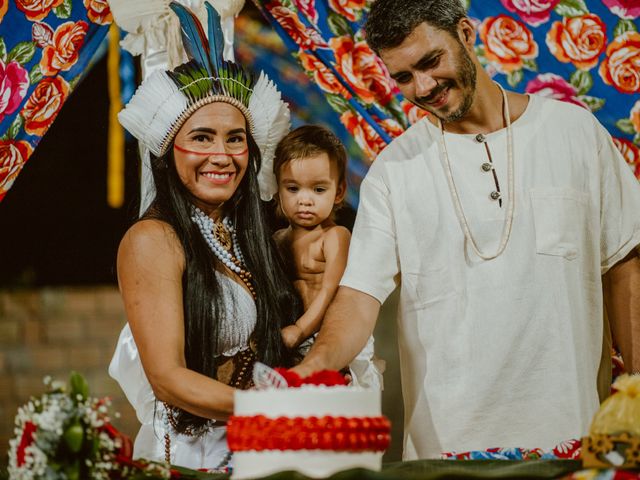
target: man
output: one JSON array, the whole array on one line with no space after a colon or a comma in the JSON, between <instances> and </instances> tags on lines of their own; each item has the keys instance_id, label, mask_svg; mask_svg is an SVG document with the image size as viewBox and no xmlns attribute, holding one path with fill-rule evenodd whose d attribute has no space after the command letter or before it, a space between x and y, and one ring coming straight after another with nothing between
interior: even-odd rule
<instances>
[{"instance_id":1,"label":"man","mask_svg":"<svg viewBox=\"0 0 640 480\"><path fill-rule=\"evenodd\" d=\"M314 347L297 370L302 376L320 368L342 368L358 353L373 330L381 302L400 284L398 331L405 414L404 459L437 457L442 451L462 451L497 447L551 447L564 440L584 435L599 404L596 380L603 344L603 311L605 302L614 338L621 349L628 371L640 371L640 262L635 250L640 241L640 188L603 127L583 108L539 97L504 92L483 70L474 53L475 29L458 0L376 0L366 26L368 43L380 56L405 97L432 115L409 129L381 153L363 182L347 269Z\"/></svg>"}]
</instances>

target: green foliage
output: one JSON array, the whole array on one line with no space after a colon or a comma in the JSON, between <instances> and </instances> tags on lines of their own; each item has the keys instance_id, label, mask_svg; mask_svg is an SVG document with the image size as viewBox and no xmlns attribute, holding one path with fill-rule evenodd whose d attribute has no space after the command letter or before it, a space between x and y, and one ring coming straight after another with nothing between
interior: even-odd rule
<instances>
[{"instance_id":1,"label":"green foliage","mask_svg":"<svg viewBox=\"0 0 640 480\"><path fill-rule=\"evenodd\" d=\"M84 439L84 428L77 417L66 429L63 434L63 437L67 446L72 453L77 453L81 450Z\"/></svg>"},{"instance_id":2,"label":"green foliage","mask_svg":"<svg viewBox=\"0 0 640 480\"><path fill-rule=\"evenodd\" d=\"M59 6L54 8L53 10L56 16L62 19L65 19L70 17L72 9L72 0L64 0L64 2Z\"/></svg>"},{"instance_id":3,"label":"green foliage","mask_svg":"<svg viewBox=\"0 0 640 480\"><path fill-rule=\"evenodd\" d=\"M5 63L7 62L7 52L6 45L4 39L5 38L0 37L0 60Z\"/></svg>"},{"instance_id":4,"label":"green foliage","mask_svg":"<svg viewBox=\"0 0 640 480\"><path fill-rule=\"evenodd\" d=\"M87 400L89 393L89 389L88 384L82 375L77 372L73 371L70 375L69 383L70 387L70 391L72 399L77 400L78 396L82 400Z\"/></svg>"},{"instance_id":5,"label":"green foliage","mask_svg":"<svg viewBox=\"0 0 640 480\"><path fill-rule=\"evenodd\" d=\"M330 11L327 17L327 21L330 29L332 33L336 36L353 36L353 31L351 27L345 18L339 15L332 11Z\"/></svg>"},{"instance_id":6,"label":"green foliage","mask_svg":"<svg viewBox=\"0 0 640 480\"><path fill-rule=\"evenodd\" d=\"M528 59L523 61L523 68L527 69L527 70L536 72L538 71L538 67L537 62L533 59Z\"/></svg>"},{"instance_id":7,"label":"green foliage","mask_svg":"<svg viewBox=\"0 0 640 480\"><path fill-rule=\"evenodd\" d=\"M592 88L593 84L593 79L589 71L582 70L577 70L572 73L569 79L569 83L576 88L578 95L584 95Z\"/></svg>"},{"instance_id":8,"label":"green foliage","mask_svg":"<svg viewBox=\"0 0 640 480\"><path fill-rule=\"evenodd\" d=\"M327 94L327 100L331 107L337 112L341 114L350 109L351 108L347 100L343 97L339 95L333 94Z\"/></svg>"},{"instance_id":9,"label":"green foliage","mask_svg":"<svg viewBox=\"0 0 640 480\"><path fill-rule=\"evenodd\" d=\"M586 95L579 95L579 99L586 103L590 110L590 111L594 113L603 108L607 99L602 98L594 97Z\"/></svg>"},{"instance_id":10,"label":"green foliage","mask_svg":"<svg viewBox=\"0 0 640 480\"><path fill-rule=\"evenodd\" d=\"M627 119L621 119L616 122L616 127L623 132L627 134L634 134L636 133L633 124L629 118L625 118Z\"/></svg>"},{"instance_id":11,"label":"green foliage","mask_svg":"<svg viewBox=\"0 0 640 480\"><path fill-rule=\"evenodd\" d=\"M33 85L39 82L43 77L41 69L39 64L35 64L32 68L29 74L29 79L31 84Z\"/></svg>"},{"instance_id":12,"label":"green foliage","mask_svg":"<svg viewBox=\"0 0 640 480\"><path fill-rule=\"evenodd\" d=\"M16 117L11 124L7 131L7 137L11 139L12 139L16 138L22 128L24 123L24 119L21 115L17 115Z\"/></svg>"},{"instance_id":13,"label":"green foliage","mask_svg":"<svg viewBox=\"0 0 640 480\"><path fill-rule=\"evenodd\" d=\"M507 76L507 81L510 86L515 88L522 80L523 78L523 73L521 69L509 73Z\"/></svg>"},{"instance_id":14,"label":"green foliage","mask_svg":"<svg viewBox=\"0 0 640 480\"><path fill-rule=\"evenodd\" d=\"M486 50L484 45L480 44L475 46L475 52L478 59L481 64L481 65L485 66L489 64L489 63L486 57Z\"/></svg>"},{"instance_id":15,"label":"green foliage","mask_svg":"<svg viewBox=\"0 0 640 480\"><path fill-rule=\"evenodd\" d=\"M614 28L613 33L614 38L622 35L627 32L638 32L637 28L634 22L631 20L620 19L620 20Z\"/></svg>"},{"instance_id":16,"label":"green foliage","mask_svg":"<svg viewBox=\"0 0 640 480\"><path fill-rule=\"evenodd\" d=\"M13 61L15 61L23 65L29 62L33 57L35 53L36 49L35 42L29 41L25 41L23 42L19 42L8 54L6 58L6 63Z\"/></svg>"},{"instance_id":17,"label":"green foliage","mask_svg":"<svg viewBox=\"0 0 640 480\"><path fill-rule=\"evenodd\" d=\"M564 0L555 7L554 11L559 15L565 17L572 17L581 16L589 13L588 7L583 0Z\"/></svg>"},{"instance_id":18,"label":"green foliage","mask_svg":"<svg viewBox=\"0 0 640 480\"><path fill-rule=\"evenodd\" d=\"M409 127L406 116L399 102L394 99L384 106L380 106L380 108L397 121L405 129Z\"/></svg>"}]
</instances>

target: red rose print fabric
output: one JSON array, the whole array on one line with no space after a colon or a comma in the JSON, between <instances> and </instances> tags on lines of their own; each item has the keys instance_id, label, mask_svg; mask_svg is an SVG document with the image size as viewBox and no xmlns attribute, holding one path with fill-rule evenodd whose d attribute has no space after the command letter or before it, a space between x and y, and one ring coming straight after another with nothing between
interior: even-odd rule
<instances>
[{"instance_id":1,"label":"red rose print fabric","mask_svg":"<svg viewBox=\"0 0 640 480\"><path fill-rule=\"evenodd\" d=\"M112 19L107 0L0 0L0 201L4 198L40 140L56 118L70 94L88 68L90 61L105 35Z\"/></svg>"}]
</instances>

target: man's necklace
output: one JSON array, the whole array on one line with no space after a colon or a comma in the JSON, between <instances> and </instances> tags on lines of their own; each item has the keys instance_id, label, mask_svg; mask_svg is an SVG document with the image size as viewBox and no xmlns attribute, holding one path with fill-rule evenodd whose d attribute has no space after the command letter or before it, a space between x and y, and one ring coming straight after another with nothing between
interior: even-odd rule
<instances>
[{"instance_id":1,"label":"man's necklace","mask_svg":"<svg viewBox=\"0 0 640 480\"><path fill-rule=\"evenodd\" d=\"M438 121L441 133L440 144L441 142L441 158L454 204L457 217L463 230L465 237L475 254L484 260L490 260L495 258L502 254L505 249L509 239L513 222L515 201L514 182L514 159L513 136L510 118L510 114L508 101L506 93L502 87L497 84L501 91L504 105L504 114L506 123L507 141L507 165L508 187L508 205L500 244L495 254L486 254L481 251L472 234L461 203L461 200L454 181L449 157L446 146L444 127L439 118Z\"/></svg>"}]
</instances>

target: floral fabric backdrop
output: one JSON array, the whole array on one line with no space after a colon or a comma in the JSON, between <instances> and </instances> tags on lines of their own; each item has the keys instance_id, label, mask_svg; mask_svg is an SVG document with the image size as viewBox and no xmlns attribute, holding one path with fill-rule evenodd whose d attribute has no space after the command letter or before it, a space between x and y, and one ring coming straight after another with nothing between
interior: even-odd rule
<instances>
[{"instance_id":1,"label":"floral fabric backdrop","mask_svg":"<svg viewBox=\"0 0 640 480\"><path fill-rule=\"evenodd\" d=\"M592 111L610 132L616 144L635 173L640 179L640 35L639 31L640 3L636 0L486 0L465 0L469 16L476 22L479 34L476 49L479 58L493 79L514 90L548 96L577 104ZM362 27L373 0L253 0L273 25L308 76L320 87L342 123L353 136L365 154L366 161L371 163L385 145L425 114L401 97L382 63L366 44Z\"/></svg>"},{"instance_id":2,"label":"floral fabric backdrop","mask_svg":"<svg viewBox=\"0 0 640 480\"><path fill-rule=\"evenodd\" d=\"M351 206L357 202L358 194L357 186L366 172L368 164L363 160L364 155L349 133L337 119L336 113L325 100L322 91L303 71L292 56L288 54L287 48L273 28L258 19L242 14L235 23L235 41L234 46L236 59L240 64L251 67L256 74L263 70L278 86L290 108L292 120L292 128L307 123L321 124L332 130L346 146L350 160L347 165L348 189L346 200Z\"/></svg>"},{"instance_id":3,"label":"floral fabric backdrop","mask_svg":"<svg viewBox=\"0 0 640 480\"><path fill-rule=\"evenodd\" d=\"M100 45L112 20L110 11L105 0L0 0L0 201L2 200L43 136L55 119L66 100L86 71L94 54Z\"/></svg>"}]
</instances>

